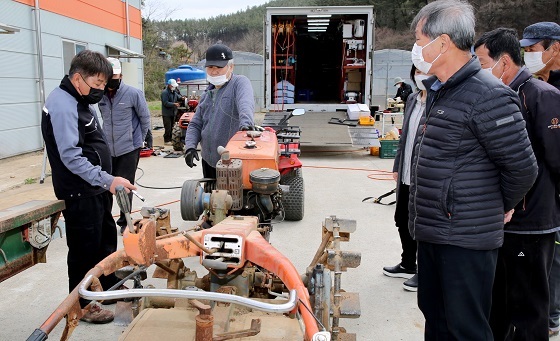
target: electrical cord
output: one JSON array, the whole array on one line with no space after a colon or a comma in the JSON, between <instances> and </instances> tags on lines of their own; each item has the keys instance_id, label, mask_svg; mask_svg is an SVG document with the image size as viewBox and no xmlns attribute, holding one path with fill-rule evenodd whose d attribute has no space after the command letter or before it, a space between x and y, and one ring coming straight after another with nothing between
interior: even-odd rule
<instances>
[{"instance_id":1,"label":"electrical cord","mask_svg":"<svg viewBox=\"0 0 560 341\"><path fill-rule=\"evenodd\" d=\"M143 188L152 189L178 189L182 188L182 186L164 187L160 187L148 186L140 184L139 181L145 174L144 170L142 168L138 167L137 166L137 170L141 171L141 175L135 180L135 185L136 185Z\"/></svg>"}]
</instances>

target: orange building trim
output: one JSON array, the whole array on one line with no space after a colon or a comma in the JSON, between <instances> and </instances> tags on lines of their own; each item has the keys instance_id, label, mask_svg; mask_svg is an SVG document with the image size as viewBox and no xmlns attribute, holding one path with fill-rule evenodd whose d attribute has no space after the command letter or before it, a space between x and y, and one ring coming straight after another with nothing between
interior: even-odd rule
<instances>
[{"instance_id":1,"label":"orange building trim","mask_svg":"<svg viewBox=\"0 0 560 341\"><path fill-rule=\"evenodd\" d=\"M126 3L120 0L105 0L101 1L97 0L41 0L39 3L41 9L83 22L87 23L126 35ZM141 11L133 6L129 5L129 22L130 36L142 40L142 30ZM33 7L35 6L35 0L13 0L15 1Z\"/></svg>"}]
</instances>

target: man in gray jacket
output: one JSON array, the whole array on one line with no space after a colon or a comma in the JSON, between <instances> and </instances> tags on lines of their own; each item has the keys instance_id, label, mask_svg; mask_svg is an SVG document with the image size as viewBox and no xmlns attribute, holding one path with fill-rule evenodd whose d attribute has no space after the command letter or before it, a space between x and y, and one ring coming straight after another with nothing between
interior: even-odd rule
<instances>
[{"instance_id":1,"label":"man in gray jacket","mask_svg":"<svg viewBox=\"0 0 560 341\"><path fill-rule=\"evenodd\" d=\"M112 157L112 175L125 178L134 184L136 170L138 165L140 152L150 125L150 113L143 92L122 82L122 71L121 64L118 59L109 57L108 60L111 64L113 69L113 77L108 81L103 99L98 103L103 119L103 128ZM123 211L117 221L122 235L127 224ZM132 203L132 193L129 193L129 199Z\"/></svg>"},{"instance_id":2,"label":"man in gray jacket","mask_svg":"<svg viewBox=\"0 0 560 341\"><path fill-rule=\"evenodd\" d=\"M233 53L226 45L216 44L206 50L206 66L207 79L210 85L201 98L195 114L190 122L186 133L185 144L186 149L185 162L191 168L195 166L194 159L199 160L196 148L200 141L201 146L203 177L208 178L216 178L216 164L220 158L216 148L220 146L225 146L231 137L243 127L253 126L254 104L253 90L249 79L242 75L233 74Z\"/></svg>"},{"instance_id":3,"label":"man in gray jacket","mask_svg":"<svg viewBox=\"0 0 560 341\"><path fill-rule=\"evenodd\" d=\"M493 284L499 248L504 240L504 223L510 220L514 208L531 187L537 176L537 167L516 93L488 72L481 69L479 60L469 52L475 37L475 20L472 6L465 1L455 0L438 0L430 3L421 9L413 21L416 39L412 52L412 60L418 69L433 76L423 82L428 90L425 115L421 120L412 161L409 207L409 227L412 237L418 241L418 304L425 317L425 340L493 340L489 319Z\"/></svg>"}]
</instances>

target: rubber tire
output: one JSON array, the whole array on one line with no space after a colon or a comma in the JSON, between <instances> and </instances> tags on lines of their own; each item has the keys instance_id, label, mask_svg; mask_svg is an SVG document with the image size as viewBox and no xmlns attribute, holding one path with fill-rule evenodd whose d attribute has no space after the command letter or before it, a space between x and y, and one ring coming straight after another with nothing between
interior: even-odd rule
<instances>
[{"instance_id":1,"label":"rubber tire","mask_svg":"<svg viewBox=\"0 0 560 341\"><path fill-rule=\"evenodd\" d=\"M171 140L173 148L176 151L184 151L185 143L183 138L182 137L182 130L177 123L173 126L172 133L172 138Z\"/></svg>"},{"instance_id":2,"label":"rubber tire","mask_svg":"<svg viewBox=\"0 0 560 341\"><path fill-rule=\"evenodd\" d=\"M282 204L284 208L285 219L289 221L299 221L303 219L304 215L304 181L302 177L294 176L286 176L281 179L281 184L290 186L289 192L282 195Z\"/></svg>"},{"instance_id":3,"label":"rubber tire","mask_svg":"<svg viewBox=\"0 0 560 341\"><path fill-rule=\"evenodd\" d=\"M181 216L183 220L188 221L196 221L199 217L202 212L197 212L197 205L198 198L202 193L202 187L200 187L200 182L196 180L188 180L183 183L180 198L180 206Z\"/></svg>"}]
</instances>

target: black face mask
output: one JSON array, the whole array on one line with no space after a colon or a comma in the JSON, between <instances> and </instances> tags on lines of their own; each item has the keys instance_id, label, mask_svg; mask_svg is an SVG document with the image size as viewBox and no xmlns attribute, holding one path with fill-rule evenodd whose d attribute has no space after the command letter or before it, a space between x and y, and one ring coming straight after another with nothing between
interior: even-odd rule
<instances>
[{"instance_id":1,"label":"black face mask","mask_svg":"<svg viewBox=\"0 0 560 341\"><path fill-rule=\"evenodd\" d=\"M93 88L87 83L81 74L80 75L81 77L84 82L90 89L89 94L87 95L82 95L82 98L89 104L95 104L102 100L104 94L104 90Z\"/></svg>"},{"instance_id":2,"label":"black face mask","mask_svg":"<svg viewBox=\"0 0 560 341\"><path fill-rule=\"evenodd\" d=\"M107 84L106 88L108 89L106 90L113 90L113 91L118 89L119 88L121 83L121 79L110 79Z\"/></svg>"},{"instance_id":3,"label":"black face mask","mask_svg":"<svg viewBox=\"0 0 560 341\"><path fill-rule=\"evenodd\" d=\"M90 91L88 95L81 97L89 104L95 104L99 102L100 102L103 97L104 93L104 90L97 89L93 88L90 88Z\"/></svg>"}]
</instances>

